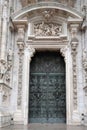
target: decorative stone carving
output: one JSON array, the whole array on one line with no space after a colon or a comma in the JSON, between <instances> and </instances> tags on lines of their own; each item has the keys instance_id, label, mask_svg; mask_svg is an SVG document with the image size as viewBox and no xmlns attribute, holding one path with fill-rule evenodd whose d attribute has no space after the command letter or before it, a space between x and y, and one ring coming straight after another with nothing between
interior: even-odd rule
<instances>
[{"instance_id":1,"label":"decorative stone carving","mask_svg":"<svg viewBox=\"0 0 87 130\"><path fill-rule=\"evenodd\" d=\"M78 109L77 108L77 66L76 59L77 53L78 41L77 34L78 28L78 24L71 24L71 38L72 36L71 43L71 48L72 60L73 66L72 64L73 72L73 102L74 110Z\"/></svg>"},{"instance_id":2,"label":"decorative stone carving","mask_svg":"<svg viewBox=\"0 0 87 130\"><path fill-rule=\"evenodd\" d=\"M31 61L31 58L34 56L35 50L32 46L28 45L26 45L26 47L29 53L29 61Z\"/></svg>"},{"instance_id":3,"label":"decorative stone carving","mask_svg":"<svg viewBox=\"0 0 87 130\"><path fill-rule=\"evenodd\" d=\"M87 52L85 48L83 51L83 65L85 78L85 86L84 87L86 97L87 95Z\"/></svg>"},{"instance_id":4,"label":"decorative stone carving","mask_svg":"<svg viewBox=\"0 0 87 130\"><path fill-rule=\"evenodd\" d=\"M72 54L73 68L73 102L74 104L73 103L74 106L75 111L77 108L77 67L76 60L77 50L78 42L71 42Z\"/></svg>"},{"instance_id":5,"label":"decorative stone carving","mask_svg":"<svg viewBox=\"0 0 87 130\"><path fill-rule=\"evenodd\" d=\"M21 109L22 97L22 78L23 64L23 56L24 52L23 54L24 50L24 33L25 35L24 31L24 27L26 26L20 26L22 25L18 26L18 36L17 43L19 51L18 53L19 55L19 64L18 77L18 94L17 103L18 109Z\"/></svg>"},{"instance_id":6,"label":"decorative stone carving","mask_svg":"<svg viewBox=\"0 0 87 130\"><path fill-rule=\"evenodd\" d=\"M2 62L2 61L1 59L0 66L0 79L4 80L4 82L9 83L10 83L11 70L12 66L12 58L13 54L11 49L9 49L7 56L7 62Z\"/></svg>"},{"instance_id":7,"label":"decorative stone carving","mask_svg":"<svg viewBox=\"0 0 87 130\"><path fill-rule=\"evenodd\" d=\"M0 91L2 94L1 93L1 98L0 102L1 104L0 105L8 107L8 106L10 102L10 96L11 88L6 86L8 85L4 84L6 83L1 82L0 85Z\"/></svg>"},{"instance_id":8,"label":"decorative stone carving","mask_svg":"<svg viewBox=\"0 0 87 130\"><path fill-rule=\"evenodd\" d=\"M65 48L61 48L60 51L60 52L64 58L64 59L66 63L66 55L67 47L63 47Z\"/></svg>"},{"instance_id":9,"label":"decorative stone carving","mask_svg":"<svg viewBox=\"0 0 87 130\"><path fill-rule=\"evenodd\" d=\"M37 36L60 36L62 33L62 26L56 23L46 23L42 22L42 23L35 24L34 27L34 34Z\"/></svg>"},{"instance_id":10,"label":"decorative stone carving","mask_svg":"<svg viewBox=\"0 0 87 130\"><path fill-rule=\"evenodd\" d=\"M54 13L54 11L52 10L46 10L42 12L43 16L45 19L45 20L49 21L52 17Z\"/></svg>"}]
</instances>

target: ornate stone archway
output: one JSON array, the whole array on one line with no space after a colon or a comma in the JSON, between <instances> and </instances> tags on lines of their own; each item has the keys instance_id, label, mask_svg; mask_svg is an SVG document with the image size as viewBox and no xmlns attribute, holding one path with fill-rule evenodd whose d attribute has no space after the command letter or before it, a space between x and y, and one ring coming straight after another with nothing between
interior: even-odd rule
<instances>
[{"instance_id":1,"label":"ornate stone archway","mask_svg":"<svg viewBox=\"0 0 87 130\"><path fill-rule=\"evenodd\" d=\"M53 4L54 5L48 3L49 6L46 7L46 6L42 9L41 7L37 8L35 4L35 8L31 10L26 9L21 12L20 10L18 15L14 14L12 18L13 18L13 21L14 25L18 32L18 38L17 43L19 51L19 60L18 79L18 89L17 106L17 110L14 115L14 120L19 122L23 122L24 124L28 124L28 110L29 84L29 83L30 62L36 50L60 50L61 53L64 57L66 65L66 101L67 119L67 124L79 124L80 122L80 118L78 109L77 90L77 65L76 61L77 57L77 48L79 43L78 38L78 30L79 26L82 21L82 17L76 12L67 10L63 10L63 7L59 8L58 8ZM26 16L27 12L29 14L28 15L27 19L23 20L24 16ZM59 11L61 11L61 16L58 16ZM68 14L67 18L62 16L66 15L64 14ZM35 11L37 15L37 19L35 16ZM67 19L70 15L71 18L67 20ZM33 11L33 16L32 14Z\"/></svg>"}]
</instances>

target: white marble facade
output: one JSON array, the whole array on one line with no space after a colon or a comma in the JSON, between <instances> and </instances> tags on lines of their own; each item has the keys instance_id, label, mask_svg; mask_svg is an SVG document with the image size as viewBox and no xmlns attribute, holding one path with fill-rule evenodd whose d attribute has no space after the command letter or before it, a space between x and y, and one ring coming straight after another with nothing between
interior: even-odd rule
<instances>
[{"instance_id":1,"label":"white marble facade","mask_svg":"<svg viewBox=\"0 0 87 130\"><path fill-rule=\"evenodd\" d=\"M16 124L21 124L28 125L28 119L29 85L29 81L30 63L34 55L36 50L54 50L59 51L64 58L66 66L66 114L67 112L66 120L68 125L74 125L87 124L87 42L87 4L87 0L20 0L0 0L0 127L12 124L12 122Z\"/></svg>"}]
</instances>

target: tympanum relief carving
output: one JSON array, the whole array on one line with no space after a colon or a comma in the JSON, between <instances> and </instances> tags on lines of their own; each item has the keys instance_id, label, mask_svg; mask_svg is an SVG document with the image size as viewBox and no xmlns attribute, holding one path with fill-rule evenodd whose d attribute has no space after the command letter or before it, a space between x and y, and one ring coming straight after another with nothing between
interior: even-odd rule
<instances>
[{"instance_id":1,"label":"tympanum relief carving","mask_svg":"<svg viewBox=\"0 0 87 130\"><path fill-rule=\"evenodd\" d=\"M62 33L62 26L56 23L47 23L44 22L36 24L34 26L34 32L35 36L60 36Z\"/></svg>"}]
</instances>

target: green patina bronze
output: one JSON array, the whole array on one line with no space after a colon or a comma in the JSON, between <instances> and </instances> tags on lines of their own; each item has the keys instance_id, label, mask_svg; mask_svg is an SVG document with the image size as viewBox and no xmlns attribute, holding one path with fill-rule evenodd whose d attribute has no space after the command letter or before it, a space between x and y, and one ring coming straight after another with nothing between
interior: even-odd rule
<instances>
[{"instance_id":1,"label":"green patina bronze","mask_svg":"<svg viewBox=\"0 0 87 130\"><path fill-rule=\"evenodd\" d=\"M31 63L30 72L30 82L29 99L29 122L32 123L62 123L66 122L66 95L65 78L65 65L63 57L57 52L50 52L46 51L48 52L37 52L35 56L33 58Z\"/></svg>"}]
</instances>

